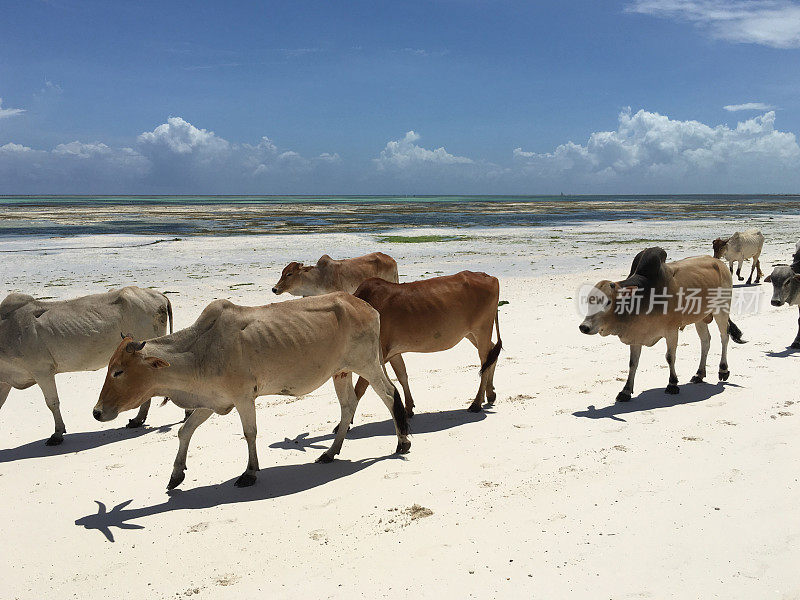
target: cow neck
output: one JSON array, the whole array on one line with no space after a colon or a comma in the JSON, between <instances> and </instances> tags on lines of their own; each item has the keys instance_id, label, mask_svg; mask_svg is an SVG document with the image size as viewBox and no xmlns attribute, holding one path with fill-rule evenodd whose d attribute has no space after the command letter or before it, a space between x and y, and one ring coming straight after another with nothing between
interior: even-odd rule
<instances>
[{"instance_id":1,"label":"cow neck","mask_svg":"<svg viewBox=\"0 0 800 600\"><path fill-rule=\"evenodd\" d=\"M185 392L186 382L191 381L192 377L186 377L194 371L190 353L182 352L177 348L177 344L172 335L168 335L154 340L148 341L142 351L144 357L156 357L166 361L170 366L156 370L156 395L168 395L175 392Z\"/></svg>"}]
</instances>

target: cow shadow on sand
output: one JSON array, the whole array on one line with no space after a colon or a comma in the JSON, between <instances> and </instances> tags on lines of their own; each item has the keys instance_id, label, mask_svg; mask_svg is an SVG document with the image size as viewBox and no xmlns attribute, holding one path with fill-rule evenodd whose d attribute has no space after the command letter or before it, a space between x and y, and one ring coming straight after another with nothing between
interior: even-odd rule
<instances>
[{"instance_id":1,"label":"cow shadow on sand","mask_svg":"<svg viewBox=\"0 0 800 600\"><path fill-rule=\"evenodd\" d=\"M192 488L187 490L176 489L170 492L167 500L158 504L136 508L129 508L134 499L125 500L109 509L106 503L96 500L97 512L80 518L75 521L76 526L99 531L111 542L115 541L113 529L124 530L141 530L145 526L131 521L174 511L207 509L223 505L274 499L300 493L355 474L377 463L388 460L405 461L405 456L393 454L388 456L351 461L338 459L329 464L307 463L266 467L260 470L256 484L247 488L236 488L233 484L236 478L220 483ZM456 410L418 414L411 421L411 435L430 433L484 420L488 412L472 413L463 408ZM392 419L374 423L366 423L352 427L348 433L348 438L357 439L375 436L396 436ZM306 433L298 435L296 439L273 443L270 447L296 450L317 449L328 449L321 442L333 439L333 434L311 437ZM168 477L165 472L165 484Z\"/></svg>"},{"instance_id":2,"label":"cow shadow on sand","mask_svg":"<svg viewBox=\"0 0 800 600\"><path fill-rule=\"evenodd\" d=\"M79 452L96 448L141 437L153 433L166 433L181 422L177 422L155 427L146 426L133 429L121 428L87 432L67 433L64 437L63 443L57 446L45 446L45 440L38 440L24 444L14 448L0 449L0 464L19 460L50 457Z\"/></svg>"},{"instance_id":3,"label":"cow shadow on sand","mask_svg":"<svg viewBox=\"0 0 800 600\"><path fill-rule=\"evenodd\" d=\"M777 358L786 358L790 356L796 355L800 355L800 348L795 348L791 346L787 346L784 350L778 351L766 351L765 353L768 357Z\"/></svg>"},{"instance_id":4,"label":"cow shadow on sand","mask_svg":"<svg viewBox=\"0 0 800 600\"><path fill-rule=\"evenodd\" d=\"M493 414L493 411L485 408L480 413L472 413L463 408L438 412L418 413L409 420L410 431L411 435L433 433L484 420L488 414ZM270 448L290 450L296 450L304 452L308 449L326 450L335 436L331 433L310 437L308 432L298 434L295 438L285 438L281 441L270 444ZM361 439L382 436L396 436L392 419L382 421L365 423L352 426L348 432L347 439Z\"/></svg>"},{"instance_id":5,"label":"cow shadow on sand","mask_svg":"<svg viewBox=\"0 0 800 600\"><path fill-rule=\"evenodd\" d=\"M620 415L685 405L704 401L723 392L726 387L742 387L736 384L719 382L715 384L706 383L698 384L689 383L680 386L680 393L672 395L665 392L663 388L656 388L645 391L634 397L628 402L616 402L610 405L599 409L592 405L588 406L586 410L574 412L572 416L595 419L608 418L617 421L626 422Z\"/></svg>"},{"instance_id":6,"label":"cow shadow on sand","mask_svg":"<svg viewBox=\"0 0 800 600\"><path fill-rule=\"evenodd\" d=\"M175 511L208 509L216 506L273 499L296 494L354 474L384 460L406 460L398 454L355 461L337 460L328 464L320 464L312 462L292 465L279 465L260 469L256 484L247 488L237 488L233 485L236 478L220 483L192 488L187 490L176 489L170 492L167 500L158 504L136 508L128 508L133 499L116 504L109 510L104 502L96 500L97 512L77 519L74 525L101 532L110 543L115 541L113 528L124 530L146 529L143 525L130 521Z\"/></svg>"}]
</instances>

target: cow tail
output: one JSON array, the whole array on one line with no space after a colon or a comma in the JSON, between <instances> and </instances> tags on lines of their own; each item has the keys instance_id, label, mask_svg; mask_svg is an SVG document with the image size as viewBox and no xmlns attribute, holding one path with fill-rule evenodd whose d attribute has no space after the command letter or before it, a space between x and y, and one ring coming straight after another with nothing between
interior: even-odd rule
<instances>
[{"instance_id":1,"label":"cow tail","mask_svg":"<svg viewBox=\"0 0 800 600\"><path fill-rule=\"evenodd\" d=\"M727 332L733 340L735 342L739 344L743 344L747 342L742 337L743 333L737 325L733 321L729 319L727 328Z\"/></svg>"},{"instance_id":2,"label":"cow tail","mask_svg":"<svg viewBox=\"0 0 800 600\"><path fill-rule=\"evenodd\" d=\"M500 352L502 348L502 342L499 329L499 308L495 318L495 325L497 337L497 342L488 353L487 358L483 365L481 367L480 373L482 374L497 361Z\"/></svg>"},{"instance_id":3,"label":"cow tail","mask_svg":"<svg viewBox=\"0 0 800 600\"><path fill-rule=\"evenodd\" d=\"M167 312L169 324L169 333L172 334L173 332L173 312L171 302L169 298L165 294L165 298L167 303Z\"/></svg>"}]
</instances>

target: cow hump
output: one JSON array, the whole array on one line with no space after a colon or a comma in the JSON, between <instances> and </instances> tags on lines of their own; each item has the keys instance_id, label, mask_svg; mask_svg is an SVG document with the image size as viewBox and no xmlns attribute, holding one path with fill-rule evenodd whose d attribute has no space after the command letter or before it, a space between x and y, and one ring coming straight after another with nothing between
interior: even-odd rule
<instances>
[{"instance_id":1,"label":"cow hump","mask_svg":"<svg viewBox=\"0 0 800 600\"><path fill-rule=\"evenodd\" d=\"M18 293L11 293L0 304L0 319L6 318L22 307L32 303L38 302L30 295Z\"/></svg>"}]
</instances>

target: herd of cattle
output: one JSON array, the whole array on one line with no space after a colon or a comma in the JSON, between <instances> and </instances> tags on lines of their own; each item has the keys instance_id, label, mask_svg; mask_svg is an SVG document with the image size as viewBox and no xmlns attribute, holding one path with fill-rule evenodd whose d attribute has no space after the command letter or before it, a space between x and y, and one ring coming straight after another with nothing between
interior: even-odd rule
<instances>
[{"instance_id":1,"label":"herd of cattle","mask_svg":"<svg viewBox=\"0 0 800 600\"><path fill-rule=\"evenodd\" d=\"M256 307L240 306L223 299L210 303L191 326L174 333L171 300L157 291L133 287L62 301L42 301L14 292L0 302L0 408L12 388L24 389L38 383L56 426L46 445L61 445L66 430L60 411L55 374L109 368L93 414L98 421L113 421L121 411L140 409L127 427L142 427L153 397L163 397L186 410L186 418L178 433L179 446L168 488L172 489L183 481L189 442L195 429L214 413L227 414L235 407L240 417L248 449L248 466L235 485L253 485L259 468L256 447L256 397L274 394L297 396L310 393L332 378L342 413L332 446L316 460L330 463L340 451L361 396L370 384L390 410L396 430L398 454L410 451L408 416L413 416L414 403L402 354L409 352L435 352L447 350L466 338L476 347L481 365L478 391L468 410L479 411L495 402L494 372L502 345L498 321L499 281L490 275L470 271L400 284L396 262L383 252L339 261L323 255L313 267L294 262L285 267L272 292L287 293L303 298ZM666 393L679 393L674 363L679 331L693 323L701 340L701 360L692 382L700 382L706 377L706 360L710 345L709 323L716 321L723 345L718 379L728 380L727 347L729 338L743 344L742 333L729 317L734 262L740 282L742 261L752 259L756 285L762 276L759 259L764 239L757 229L713 241L714 254L667 262L665 250L651 247L636 255L628 277L622 281L600 281L591 290L596 302L579 327L584 334L615 335L630 348L629 376L616 401L630 401L641 349L665 338L670 375ZM790 265L777 265L765 281L773 284L772 305L800 305L800 241ZM619 310L636 295L650 310ZM403 389L405 404L386 373L388 361ZM687 290L692 290L692 310L686 310ZM800 349L800 328L792 347ZM360 377L354 387L352 375Z\"/></svg>"}]
</instances>

